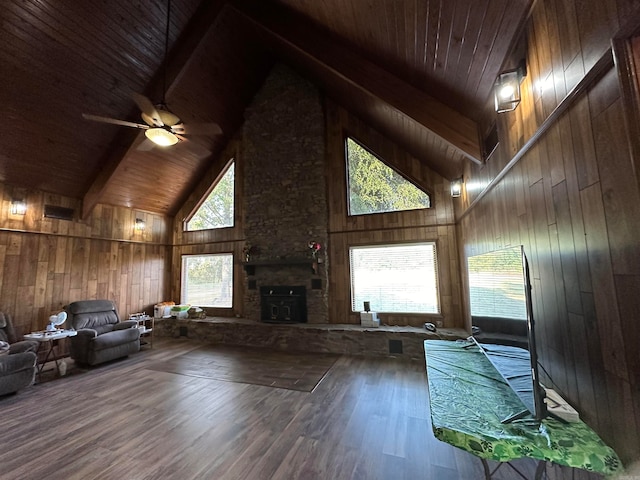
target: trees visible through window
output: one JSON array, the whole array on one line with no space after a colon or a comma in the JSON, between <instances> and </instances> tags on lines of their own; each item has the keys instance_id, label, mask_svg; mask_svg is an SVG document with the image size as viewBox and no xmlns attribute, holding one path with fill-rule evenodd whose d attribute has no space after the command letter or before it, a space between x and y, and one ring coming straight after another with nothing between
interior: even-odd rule
<instances>
[{"instance_id":1,"label":"trees visible through window","mask_svg":"<svg viewBox=\"0 0 640 480\"><path fill-rule=\"evenodd\" d=\"M183 255L182 260L182 303L197 306L228 308L232 308L233 278L233 255L229 253L223 254L193 255Z\"/></svg>"},{"instance_id":2,"label":"trees visible through window","mask_svg":"<svg viewBox=\"0 0 640 480\"><path fill-rule=\"evenodd\" d=\"M235 162L232 161L225 172L204 201L191 217L186 223L186 229L187 231L232 227L234 224L234 178Z\"/></svg>"},{"instance_id":3,"label":"trees visible through window","mask_svg":"<svg viewBox=\"0 0 640 480\"><path fill-rule=\"evenodd\" d=\"M422 243L349 247L352 300L352 311L362 311L364 302L370 302L372 311L391 313L439 313L436 252L435 244L431 242Z\"/></svg>"},{"instance_id":4,"label":"trees visible through window","mask_svg":"<svg viewBox=\"0 0 640 480\"><path fill-rule=\"evenodd\" d=\"M347 159L349 215L357 215L429 208L431 204L429 195L388 166L380 159L353 139L347 138L346 143Z\"/></svg>"}]
</instances>

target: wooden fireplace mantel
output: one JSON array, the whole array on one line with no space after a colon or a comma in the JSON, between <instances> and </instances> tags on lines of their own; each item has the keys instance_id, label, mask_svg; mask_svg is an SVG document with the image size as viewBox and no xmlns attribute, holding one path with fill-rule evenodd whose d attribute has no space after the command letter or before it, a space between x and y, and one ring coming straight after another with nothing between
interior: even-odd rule
<instances>
[{"instance_id":1,"label":"wooden fireplace mantel","mask_svg":"<svg viewBox=\"0 0 640 480\"><path fill-rule=\"evenodd\" d=\"M300 266L313 268L312 269L315 274L316 268L313 267L317 265L317 261L312 258L286 258L282 259L251 260L243 263L244 269L249 276L253 276L257 267L262 267L271 268L281 266Z\"/></svg>"}]
</instances>

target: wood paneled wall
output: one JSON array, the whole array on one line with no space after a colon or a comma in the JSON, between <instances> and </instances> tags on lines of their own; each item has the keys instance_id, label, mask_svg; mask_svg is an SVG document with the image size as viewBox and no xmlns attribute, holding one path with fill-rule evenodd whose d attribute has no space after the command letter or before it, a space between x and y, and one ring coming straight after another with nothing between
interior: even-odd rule
<instances>
[{"instance_id":1,"label":"wood paneled wall","mask_svg":"<svg viewBox=\"0 0 640 480\"><path fill-rule=\"evenodd\" d=\"M544 0L537 2L527 26L527 64L529 73L523 84L523 101L515 112L498 115L499 148L482 168L470 166L465 175L467 192L457 211L463 269L469 255L523 243L533 276L534 315L537 322L540 362L548 372L547 383L561 391L580 413L582 418L613 446L627 465L640 457L640 374L638 314L640 307L640 197L627 137L640 132L625 132L624 108L615 67L593 82L505 176L487 192L483 191L533 134L608 49L622 19L630 15L631 3L609 0L589 4L589 8L581 8L573 2ZM480 194L483 198L467 209ZM568 471L558 474L573 479Z\"/></svg>"},{"instance_id":2,"label":"wood paneled wall","mask_svg":"<svg viewBox=\"0 0 640 480\"><path fill-rule=\"evenodd\" d=\"M90 217L81 221L77 219L80 211L80 202L70 198L17 188L0 183L0 309L12 315L18 334L45 328L50 314L59 312L65 304L76 300L105 298L115 300L121 317L148 308L167 295L169 282L171 218L126 208L98 205ZM42 217L45 204L73 208L77 218L70 221ZM9 211L12 198L23 198L27 204L27 214L13 216ZM142 218L146 224L145 231L139 232L134 229L135 218Z\"/></svg>"},{"instance_id":3,"label":"wood paneled wall","mask_svg":"<svg viewBox=\"0 0 640 480\"><path fill-rule=\"evenodd\" d=\"M449 191L450 183L357 118L328 99L326 103L328 161L327 168L329 200L330 316L330 323L360 323L358 314L351 311L349 262L348 254L349 246L356 245L419 241L436 241L441 315L380 315L386 324L422 326L424 322L442 319L445 327L462 327L459 269L453 207ZM356 216L348 216L345 156L345 136L352 136L430 194L432 205L431 209Z\"/></svg>"}]
</instances>

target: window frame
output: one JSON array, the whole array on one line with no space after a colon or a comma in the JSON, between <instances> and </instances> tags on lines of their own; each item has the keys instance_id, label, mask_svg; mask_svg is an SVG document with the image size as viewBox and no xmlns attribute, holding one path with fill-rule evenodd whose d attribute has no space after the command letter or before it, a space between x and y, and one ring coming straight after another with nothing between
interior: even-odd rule
<instances>
[{"instance_id":1,"label":"window frame","mask_svg":"<svg viewBox=\"0 0 640 480\"><path fill-rule=\"evenodd\" d=\"M215 179L207 189L187 215L182 222L182 228L183 232L198 232L210 230L219 230L233 228L235 227L237 222L236 213L237 212L236 205L238 181L237 170L237 166L235 157L231 157L224 165ZM231 226L217 227L204 229L192 230L188 229L188 224L199 210L222 179L227 173L232 164L234 165L233 205L234 204L233 224Z\"/></svg>"},{"instance_id":2,"label":"window frame","mask_svg":"<svg viewBox=\"0 0 640 480\"><path fill-rule=\"evenodd\" d=\"M388 317L398 316L409 317L442 317L442 304L440 284L440 275L438 263L438 241L434 240L423 240L417 239L412 240L397 242L366 243L349 245L347 250L348 275L350 294L350 314L357 314L361 311L355 303L354 282L352 268L351 252L353 249L370 248L397 247L415 245L433 245L434 282L436 291L436 312L430 312L387 311L374 309L377 313L382 314Z\"/></svg>"},{"instance_id":3,"label":"window frame","mask_svg":"<svg viewBox=\"0 0 640 480\"><path fill-rule=\"evenodd\" d=\"M380 155L376 153L362 142L348 133L345 133L343 137L344 155L345 188L346 200L346 213L347 217L358 217L368 215L401 214L412 212L430 210L434 209L434 195L427 189L422 186L416 181L400 171L394 166L387 161ZM429 207L425 207L384 211L360 213L351 213L351 205L350 174L349 169L350 165L349 158L349 148L348 141L350 140L354 142L406 181L429 197Z\"/></svg>"},{"instance_id":4,"label":"window frame","mask_svg":"<svg viewBox=\"0 0 640 480\"><path fill-rule=\"evenodd\" d=\"M181 254L180 281L180 296L181 304L185 304L189 303L185 295L186 269L186 261L188 258L201 257L228 256L231 260L231 306L218 306L199 304L192 304L192 306L197 306L207 310L208 311L217 311L224 312L233 311L235 302L235 288L234 288L236 272L235 265L235 256L233 251L226 251L224 252L201 253L195 254Z\"/></svg>"}]
</instances>

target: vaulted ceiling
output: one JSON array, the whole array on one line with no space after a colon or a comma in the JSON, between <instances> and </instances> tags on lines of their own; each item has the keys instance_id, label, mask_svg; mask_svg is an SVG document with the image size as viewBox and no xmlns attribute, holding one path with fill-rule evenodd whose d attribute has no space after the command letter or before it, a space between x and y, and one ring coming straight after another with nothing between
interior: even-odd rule
<instances>
[{"instance_id":1,"label":"vaulted ceiling","mask_svg":"<svg viewBox=\"0 0 640 480\"><path fill-rule=\"evenodd\" d=\"M339 0L173 0L171 4L167 59L164 63L167 1L129 0L13 0L2 3L0 41L0 108L4 114L0 145L0 182L82 199L84 215L99 202L173 215L214 158L242 125L244 111L275 62L283 61L316 83L324 92L447 178L459 177L466 161L481 162L478 125L491 115L491 89L533 0L373 0L350 2ZM223 130L223 135L190 135L173 147L140 149L145 134L139 129L84 120L83 112L143 124L131 93L143 93L155 103L165 97L167 105L186 124L217 122Z\"/></svg>"}]
</instances>

